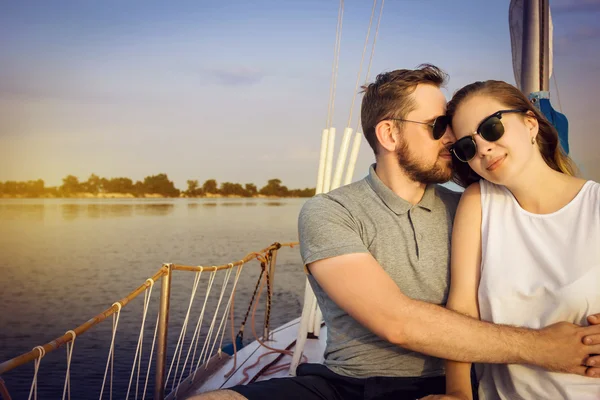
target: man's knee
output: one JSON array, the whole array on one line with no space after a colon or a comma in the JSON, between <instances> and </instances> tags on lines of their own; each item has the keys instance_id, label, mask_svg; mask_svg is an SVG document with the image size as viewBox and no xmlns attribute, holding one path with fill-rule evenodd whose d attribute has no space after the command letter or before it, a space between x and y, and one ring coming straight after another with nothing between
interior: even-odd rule
<instances>
[{"instance_id":1,"label":"man's knee","mask_svg":"<svg viewBox=\"0 0 600 400\"><path fill-rule=\"evenodd\" d=\"M216 391L208 392L186 398L186 400L246 400L246 398L240 394L234 391L230 390L218 390Z\"/></svg>"}]
</instances>

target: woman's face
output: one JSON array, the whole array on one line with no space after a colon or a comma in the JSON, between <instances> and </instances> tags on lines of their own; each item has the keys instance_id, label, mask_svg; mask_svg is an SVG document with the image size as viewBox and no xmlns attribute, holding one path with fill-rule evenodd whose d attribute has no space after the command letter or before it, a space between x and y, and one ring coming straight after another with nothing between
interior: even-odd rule
<instances>
[{"instance_id":1,"label":"woman's face","mask_svg":"<svg viewBox=\"0 0 600 400\"><path fill-rule=\"evenodd\" d=\"M532 144L532 139L537 135L538 129L537 119L522 112L508 112L498 114L499 119L487 119L499 111L512 109L489 96L485 95L473 95L459 105L452 119L452 127L457 141L468 136L475 143L474 148L468 139L463 140L461 144L466 144L467 149L474 149L473 156L468 162L471 168L484 179L499 184L505 184L511 181L529 166L537 147ZM481 134L484 130L484 125L493 125L496 132L503 127L504 132L498 140L490 141L483 138ZM486 120L479 133L476 133L480 125Z\"/></svg>"}]
</instances>

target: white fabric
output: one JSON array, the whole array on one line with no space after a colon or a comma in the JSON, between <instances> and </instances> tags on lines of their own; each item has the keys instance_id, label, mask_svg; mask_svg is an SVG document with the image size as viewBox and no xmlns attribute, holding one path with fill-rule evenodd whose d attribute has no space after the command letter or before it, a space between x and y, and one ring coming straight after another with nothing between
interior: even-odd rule
<instances>
[{"instance_id":1,"label":"white fabric","mask_svg":"<svg viewBox=\"0 0 600 400\"><path fill-rule=\"evenodd\" d=\"M541 215L528 212L522 209L510 191L506 188L481 180L482 228L482 251L481 278L478 295L481 319L495 323L534 328L541 328L563 320L582 325L587 325L586 316L600 312L600 184L589 180L570 203L554 213ZM484 364L476 366L480 383L479 394L481 400L500 399L559 399L600 400L600 380L571 374L552 373L532 366Z\"/></svg>"}]
</instances>

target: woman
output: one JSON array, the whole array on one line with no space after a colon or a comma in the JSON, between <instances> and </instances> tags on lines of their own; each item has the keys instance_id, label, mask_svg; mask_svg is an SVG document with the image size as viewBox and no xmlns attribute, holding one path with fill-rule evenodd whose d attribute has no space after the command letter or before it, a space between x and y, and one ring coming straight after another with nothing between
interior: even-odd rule
<instances>
[{"instance_id":1,"label":"woman","mask_svg":"<svg viewBox=\"0 0 600 400\"><path fill-rule=\"evenodd\" d=\"M451 285L447 307L483 320L499 324L539 328L563 321L587 325L586 316L600 311L600 184L575 177L573 162L562 152L556 131L517 88L502 81L475 82L458 91L448 105L448 113L456 140L452 148L455 167L454 181L466 188L457 210L452 239ZM476 366L480 399L600 399L600 380L580 375L553 373L534 367L519 365L488 364ZM470 364L447 361L447 392L461 398L471 398Z\"/></svg>"}]
</instances>

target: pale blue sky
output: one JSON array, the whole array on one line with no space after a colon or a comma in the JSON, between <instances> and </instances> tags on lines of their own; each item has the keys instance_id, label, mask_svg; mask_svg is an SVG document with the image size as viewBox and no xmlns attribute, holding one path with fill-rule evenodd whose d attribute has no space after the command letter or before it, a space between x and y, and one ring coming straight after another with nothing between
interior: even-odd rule
<instances>
[{"instance_id":1,"label":"pale blue sky","mask_svg":"<svg viewBox=\"0 0 600 400\"><path fill-rule=\"evenodd\" d=\"M42 179L55 186L69 173L85 180L92 173L106 177L126 176L138 181L151 174L165 173L183 190L187 179L252 182L262 187L269 178L279 178L289 187L315 187L321 133L326 121L338 6L338 0L257 0L252 3L239 0L158 2L154 1L36 1L3 2L0 12L0 181ZM399 68L412 68L423 62L435 63L450 74L447 98L459 87L476 80L501 79L514 83L508 23L508 1L386 0L371 75ZM589 179L600 180L600 133L597 128L600 63L600 0L551 0L555 45L555 68L562 109L569 119L571 154ZM340 141L347 119L372 6L371 1L346 0L334 122ZM354 179L364 176L373 156L364 139ZM351 126L357 125L359 97Z\"/></svg>"}]
</instances>

